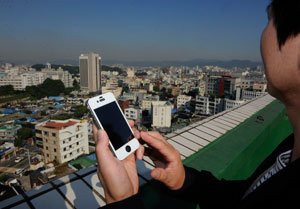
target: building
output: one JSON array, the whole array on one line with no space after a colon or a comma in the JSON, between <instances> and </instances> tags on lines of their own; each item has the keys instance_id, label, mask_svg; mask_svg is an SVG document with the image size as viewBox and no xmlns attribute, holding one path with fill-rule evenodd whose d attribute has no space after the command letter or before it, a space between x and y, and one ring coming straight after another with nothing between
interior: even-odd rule
<instances>
[{"instance_id":1,"label":"building","mask_svg":"<svg viewBox=\"0 0 300 209\"><path fill-rule=\"evenodd\" d=\"M157 102L152 102L151 108L152 116L152 127L158 128L162 128L171 127L171 117L172 105L165 101L155 101Z\"/></svg>"},{"instance_id":2,"label":"building","mask_svg":"<svg viewBox=\"0 0 300 209\"><path fill-rule=\"evenodd\" d=\"M65 87L68 88L73 86L73 81L72 76L68 71L64 71L60 66L56 71L55 69L51 69L51 65L48 63L46 64L48 64L47 68L41 70L41 72L46 74L46 77L55 80L61 80L64 84Z\"/></svg>"},{"instance_id":3,"label":"building","mask_svg":"<svg viewBox=\"0 0 300 209\"><path fill-rule=\"evenodd\" d=\"M22 126L20 125L8 124L6 125L5 125L1 127L0 128L0 144L1 142L2 141L14 141L16 136L17 136L17 132Z\"/></svg>"},{"instance_id":4,"label":"building","mask_svg":"<svg viewBox=\"0 0 300 209\"><path fill-rule=\"evenodd\" d=\"M146 109L149 110L151 109L151 106L152 102L159 101L159 96L157 95L153 96L145 95L144 94L143 99L141 102L141 109L144 110Z\"/></svg>"},{"instance_id":5,"label":"building","mask_svg":"<svg viewBox=\"0 0 300 209\"><path fill-rule=\"evenodd\" d=\"M201 96L196 96L196 104L195 108L196 112L197 112L204 115L213 115L223 111L223 104L224 100L222 98L218 98Z\"/></svg>"},{"instance_id":6,"label":"building","mask_svg":"<svg viewBox=\"0 0 300 209\"><path fill-rule=\"evenodd\" d=\"M130 120L134 120L135 122L139 122L141 118L141 113L142 113L140 109L130 108L128 108L124 110L125 117Z\"/></svg>"},{"instance_id":7,"label":"building","mask_svg":"<svg viewBox=\"0 0 300 209\"><path fill-rule=\"evenodd\" d=\"M183 108L187 108L190 107L191 99L193 97L184 95L179 95L177 98L177 109L181 108L185 109Z\"/></svg>"},{"instance_id":8,"label":"building","mask_svg":"<svg viewBox=\"0 0 300 209\"><path fill-rule=\"evenodd\" d=\"M224 102L224 110L225 110L237 107L243 104L244 102L245 104L245 100L235 100L225 99Z\"/></svg>"},{"instance_id":9,"label":"building","mask_svg":"<svg viewBox=\"0 0 300 209\"><path fill-rule=\"evenodd\" d=\"M12 85L14 88L14 90L18 90L23 91L28 86L35 86L43 83L46 78L46 76L44 73L40 72L28 72L28 73L8 74L1 74L0 77L0 86Z\"/></svg>"},{"instance_id":10,"label":"building","mask_svg":"<svg viewBox=\"0 0 300 209\"><path fill-rule=\"evenodd\" d=\"M74 159L83 154L89 154L88 139L88 125L86 121L82 120L78 120L70 119L71 120L57 121L48 121L35 125L36 133L36 138L38 145L42 141L44 155L44 159L45 163L48 163L54 161L61 163L67 162Z\"/></svg>"},{"instance_id":11,"label":"building","mask_svg":"<svg viewBox=\"0 0 300 209\"><path fill-rule=\"evenodd\" d=\"M1 146L0 147L0 162L11 159L12 157L16 156L15 147L13 143L6 142L6 143Z\"/></svg>"},{"instance_id":12,"label":"building","mask_svg":"<svg viewBox=\"0 0 300 209\"><path fill-rule=\"evenodd\" d=\"M121 95L122 92L122 88L120 87L114 88L102 87L102 94L110 92L113 93L114 97L117 98Z\"/></svg>"},{"instance_id":13,"label":"building","mask_svg":"<svg viewBox=\"0 0 300 209\"><path fill-rule=\"evenodd\" d=\"M258 91L265 92L267 88L267 83L253 83L253 89L254 91Z\"/></svg>"},{"instance_id":14,"label":"building","mask_svg":"<svg viewBox=\"0 0 300 209\"><path fill-rule=\"evenodd\" d=\"M98 54L92 53L88 53L90 54L81 54L79 57L79 62L80 82L80 86L83 91L94 92L101 90L101 58Z\"/></svg>"},{"instance_id":15,"label":"building","mask_svg":"<svg viewBox=\"0 0 300 209\"><path fill-rule=\"evenodd\" d=\"M180 93L180 88L178 87L173 87L171 91L171 94L175 97L179 95Z\"/></svg>"},{"instance_id":16,"label":"building","mask_svg":"<svg viewBox=\"0 0 300 209\"><path fill-rule=\"evenodd\" d=\"M260 96L266 94L266 92L256 91L251 91L243 90L242 93L241 99L246 100L251 100Z\"/></svg>"},{"instance_id":17,"label":"building","mask_svg":"<svg viewBox=\"0 0 300 209\"><path fill-rule=\"evenodd\" d=\"M235 94L236 89L241 86L241 78L234 78L230 76L226 76L224 75L222 76L210 76L206 78L206 84L205 91L206 95L210 95L223 96L223 95L228 96Z\"/></svg>"}]
</instances>

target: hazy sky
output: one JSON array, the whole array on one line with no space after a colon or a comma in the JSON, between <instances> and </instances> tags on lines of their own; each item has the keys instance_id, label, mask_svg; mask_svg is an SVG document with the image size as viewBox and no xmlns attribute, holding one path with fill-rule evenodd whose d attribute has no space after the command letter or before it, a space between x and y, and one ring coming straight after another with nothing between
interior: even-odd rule
<instances>
[{"instance_id":1,"label":"hazy sky","mask_svg":"<svg viewBox=\"0 0 300 209\"><path fill-rule=\"evenodd\" d=\"M46 0L0 0L0 60L12 61L37 62L60 60L77 60L80 53L95 52L100 54L103 60L146 61L155 60L185 60L202 58L207 59L247 59L260 62L260 36L267 22L266 8L270 0Z\"/></svg>"}]
</instances>

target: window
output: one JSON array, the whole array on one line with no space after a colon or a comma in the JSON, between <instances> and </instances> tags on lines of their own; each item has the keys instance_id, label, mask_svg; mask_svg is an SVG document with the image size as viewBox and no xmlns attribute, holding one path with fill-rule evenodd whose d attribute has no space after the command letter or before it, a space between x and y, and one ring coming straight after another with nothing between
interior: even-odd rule
<instances>
[{"instance_id":1,"label":"window","mask_svg":"<svg viewBox=\"0 0 300 209\"><path fill-rule=\"evenodd\" d=\"M79 145L79 142L75 143L78 145Z\"/></svg>"},{"instance_id":2,"label":"window","mask_svg":"<svg viewBox=\"0 0 300 209\"><path fill-rule=\"evenodd\" d=\"M47 154L47 157L49 157L49 154Z\"/></svg>"},{"instance_id":3,"label":"window","mask_svg":"<svg viewBox=\"0 0 300 209\"><path fill-rule=\"evenodd\" d=\"M56 152L56 148L54 148L54 152Z\"/></svg>"},{"instance_id":4,"label":"window","mask_svg":"<svg viewBox=\"0 0 300 209\"><path fill-rule=\"evenodd\" d=\"M53 134L51 135L55 137L56 135L56 133L51 133Z\"/></svg>"},{"instance_id":5,"label":"window","mask_svg":"<svg viewBox=\"0 0 300 209\"><path fill-rule=\"evenodd\" d=\"M66 147L62 150L65 151L66 151Z\"/></svg>"},{"instance_id":6,"label":"window","mask_svg":"<svg viewBox=\"0 0 300 209\"><path fill-rule=\"evenodd\" d=\"M64 158L65 160L67 157L67 155L65 155Z\"/></svg>"},{"instance_id":7,"label":"window","mask_svg":"<svg viewBox=\"0 0 300 209\"><path fill-rule=\"evenodd\" d=\"M46 150L48 150L48 146L46 146Z\"/></svg>"}]
</instances>

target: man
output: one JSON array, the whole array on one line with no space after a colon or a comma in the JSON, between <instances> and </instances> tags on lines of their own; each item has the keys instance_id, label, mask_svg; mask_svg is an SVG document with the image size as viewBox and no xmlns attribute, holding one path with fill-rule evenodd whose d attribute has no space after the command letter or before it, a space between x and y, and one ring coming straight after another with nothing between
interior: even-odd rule
<instances>
[{"instance_id":1,"label":"man","mask_svg":"<svg viewBox=\"0 0 300 209\"><path fill-rule=\"evenodd\" d=\"M267 75L269 93L281 101L285 105L287 113L295 133L281 143L274 151L259 167L249 179L238 181L217 180L211 173L204 171L199 171L183 166L179 153L162 136L155 132L135 132L135 136L142 139L151 148L140 147L135 154L120 162L113 156L108 147L108 138L105 131L93 128L96 144L96 151L98 162L98 176L104 188L107 204L106 208L143 208L143 204L138 195L138 179L135 162L135 158L142 159L143 154L150 156L157 167L151 171L152 178L164 183L169 190L173 190L175 195L179 198L183 198L198 203L201 209L206 208L282 208L299 207L298 199L300 184L300 60L300 0L273 0L268 9L269 22L264 31L261 38L261 52Z\"/></svg>"}]
</instances>

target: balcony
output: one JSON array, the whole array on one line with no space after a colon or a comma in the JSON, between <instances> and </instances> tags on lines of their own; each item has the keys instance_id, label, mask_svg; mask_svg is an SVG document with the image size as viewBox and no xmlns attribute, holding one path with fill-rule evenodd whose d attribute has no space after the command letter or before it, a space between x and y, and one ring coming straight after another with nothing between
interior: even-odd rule
<instances>
[{"instance_id":1,"label":"balcony","mask_svg":"<svg viewBox=\"0 0 300 209\"><path fill-rule=\"evenodd\" d=\"M234 179L244 179L251 175L257 167L273 150L280 142L292 132L291 126L287 118L283 104L268 95L243 104L242 106L225 111L201 121L169 134L166 137L173 146L180 151L182 160L185 165L193 167L199 170L207 170L212 172L217 178ZM25 193L0 202L0 208L70 208L74 207L79 208L97 208L105 204L104 193L103 189L98 179L95 165L78 171L69 175L38 188ZM140 191L146 208L196 208L197 206L191 203L179 200L167 195L160 190L160 184L152 180L150 176L150 171L153 167L153 163L149 158L145 157L143 161L138 161L137 164L140 182ZM264 120L259 120L257 116L262 116Z\"/></svg>"}]
</instances>

